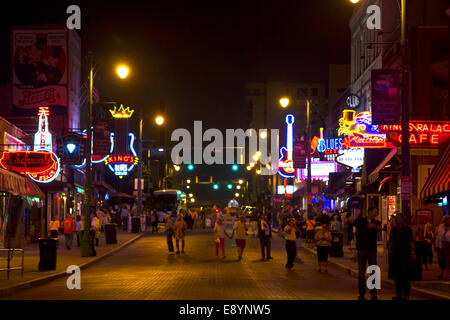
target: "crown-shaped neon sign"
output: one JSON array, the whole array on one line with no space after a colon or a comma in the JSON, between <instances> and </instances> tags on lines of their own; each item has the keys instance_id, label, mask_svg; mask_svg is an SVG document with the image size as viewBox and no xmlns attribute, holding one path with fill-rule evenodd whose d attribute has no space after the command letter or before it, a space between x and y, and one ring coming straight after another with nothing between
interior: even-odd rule
<instances>
[{"instance_id":1,"label":"crown-shaped neon sign","mask_svg":"<svg viewBox=\"0 0 450 320\"><path fill-rule=\"evenodd\" d=\"M135 110L130 110L130 107L124 108L122 104L118 110L116 106L115 105L113 110L109 110L111 114L114 118L130 118L132 115L134 111Z\"/></svg>"}]
</instances>

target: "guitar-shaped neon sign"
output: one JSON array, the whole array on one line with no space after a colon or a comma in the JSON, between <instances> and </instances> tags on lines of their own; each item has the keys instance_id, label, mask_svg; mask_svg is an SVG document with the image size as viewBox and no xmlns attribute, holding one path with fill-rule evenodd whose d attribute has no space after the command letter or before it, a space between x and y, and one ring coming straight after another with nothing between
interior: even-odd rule
<instances>
[{"instance_id":1,"label":"guitar-shaped neon sign","mask_svg":"<svg viewBox=\"0 0 450 320\"><path fill-rule=\"evenodd\" d=\"M287 136L286 147L282 147L280 150L279 168L278 173L281 176L288 179L295 178L295 170L293 166L293 125L295 121L295 118L293 114L287 114L285 119L287 126Z\"/></svg>"}]
</instances>

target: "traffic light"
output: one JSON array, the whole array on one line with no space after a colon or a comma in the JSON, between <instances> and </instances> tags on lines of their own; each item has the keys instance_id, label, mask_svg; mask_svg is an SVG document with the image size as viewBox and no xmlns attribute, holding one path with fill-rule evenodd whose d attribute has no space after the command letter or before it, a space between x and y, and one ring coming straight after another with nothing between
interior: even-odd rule
<instances>
[{"instance_id":1,"label":"traffic light","mask_svg":"<svg viewBox=\"0 0 450 320\"><path fill-rule=\"evenodd\" d=\"M218 190L219 189L219 185L218 184L214 184L213 187L214 190Z\"/></svg>"},{"instance_id":2,"label":"traffic light","mask_svg":"<svg viewBox=\"0 0 450 320\"><path fill-rule=\"evenodd\" d=\"M232 166L232 170L234 171L238 171L239 167L237 164L233 164Z\"/></svg>"},{"instance_id":3,"label":"traffic light","mask_svg":"<svg viewBox=\"0 0 450 320\"><path fill-rule=\"evenodd\" d=\"M85 154L84 155L85 144L85 140L81 134L71 132L71 133L66 134L60 139L60 143L58 145L58 151L62 159L62 163L66 165L80 165L83 161Z\"/></svg>"},{"instance_id":4,"label":"traffic light","mask_svg":"<svg viewBox=\"0 0 450 320\"><path fill-rule=\"evenodd\" d=\"M187 167L187 168L189 171L193 171L194 169L194 165L193 164L189 164Z\"/></svg>"},{"instance_id":5,"label":"traffic light","mask_svg":"<svg viewBox=\"0 0 450 320\"><path fill-rule=\"evenodd\" d=\"M233 187L233 185L232 184L228 184L227 187L230 191Z\"/></svg>"}]
</instances>

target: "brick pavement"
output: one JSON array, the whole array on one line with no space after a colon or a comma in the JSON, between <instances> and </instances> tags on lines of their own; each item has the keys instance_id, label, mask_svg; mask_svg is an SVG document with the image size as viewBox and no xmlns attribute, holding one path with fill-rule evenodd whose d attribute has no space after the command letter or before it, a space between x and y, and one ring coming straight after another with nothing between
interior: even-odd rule
<instances>
[{"instance_id":1,"label":"brick pavement","mask_svg":"<svg viewBox=\"0 0 450 320\"><path fill-rule=\"evenodd\" d=\"M65 277L40 286L3 298L10 299L160 299L164 300L231 299L241 300L248 299L292 299L299 300L322 299L332 300L339 299L354 300L357 296L357 280L336 268L330 267L330 273L317 273L316 268L316 261L313 254L301 251L300 254L305 263L296 265L295 271L289 271L284 268L285 261L284 241L275 234L273 241L273 261L259 261L260 255L258 239L250 237L242 261L238 261L234 243L226 238L226 259L216 259L213 237L211 229L188 231L186 238L185 255L168 255L164 236L148 234L126 248L105 259L82 270L81 290L67 290ZM392 288L386 287L381 290L380 299L391 299L394 293ZM422 297L413 296L416 300Z\"/></svg>"}]
</instances>

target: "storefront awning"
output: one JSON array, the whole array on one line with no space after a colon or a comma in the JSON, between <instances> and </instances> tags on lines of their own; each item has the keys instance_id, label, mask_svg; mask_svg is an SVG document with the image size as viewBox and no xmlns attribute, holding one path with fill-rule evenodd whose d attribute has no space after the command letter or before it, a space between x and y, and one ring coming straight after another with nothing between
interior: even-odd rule
<instances>
[{"instance_id":1,"label":"storefront awning","mask_svg":"<svg viewBox=\"0 0 450 320\"><path fill-rule=\"evenodd\" d=\"M28 196L37 197L43 199L45 195L35 182L28 178L10 171L0 168L0 191L8 192L14 195Z\"/></svg>"},{"instance_id":2,"label":"storefront awning","mask_svg":"<svg viewBox=\"0 0 450 320\"><path fill-rule=\"evenodd\" d=\"M371 183L375 182L379 176L379 171L384 168L387 164L397 152L397 148L393 148L391 149L374 149L370 150L366 149L365 157L367 160L368 168L367 168L370 173L368 176L368 182ZM370 163L372 166L371 168L369 165Z\"/></svg>"},{"instance_id":3,"label":"storefront awning","mask_svg":"<svg viewBox=\"0 0 450 320\"><path fill-rule=\"evenodd\" d=\"M421 199L449 190L450 184L450 144L449 144L440 158L439 162L437 164L434 168L422 189L420 195Z\"/></svg>"}]
</instances>

